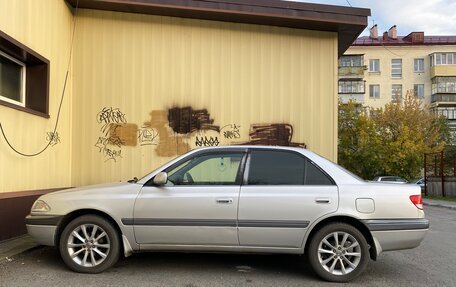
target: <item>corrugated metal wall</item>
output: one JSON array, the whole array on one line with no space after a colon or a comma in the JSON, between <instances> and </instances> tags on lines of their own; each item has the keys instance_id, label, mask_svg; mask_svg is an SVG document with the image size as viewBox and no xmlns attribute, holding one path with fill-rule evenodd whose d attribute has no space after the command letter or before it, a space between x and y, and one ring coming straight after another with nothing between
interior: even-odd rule
<instances>
[{"instance_id":1,"label":"corrugated metal wall","mask_svg":"<svg viewBox=\"0 0 456 287\"><path fill-rule=\"evenodd\" d=\"M134 176L141 176L178 154L199 145L225 145L248 142L257 139L271 143L287 140L295 144L306 144L308 148L332 160L336 160L337 130L337 33L185 19L89 10L80 10L77 19L73 77L72 184L76 186L102 182L126 180Z\"/></svg>"},{"instance_id":2,"label":"corrugated metal wall","mask_svg":"<svg viewBox=\"0 0 456 287\"><path fill-rule=\"evenodd\" d=\"M50 60L50 101L49 110L51 118L47 119L0 105L0 120L12 144L21 151L27 153L37 152L47 144L47 133L53 130L69 57L72 16L64 1L58 0L0 0L0 29L7 34L35 51ZM0 138L0 192L46 189L52 187L66 187L71 185L71 151L71 135L70 131L71 121L70 101L72 89L70 80L66 97L62 110L58 132L61 142L49 148L43 155L31 158L25 158L14 153L6 144L4 140Z\"/></svg>"}]
</instances>

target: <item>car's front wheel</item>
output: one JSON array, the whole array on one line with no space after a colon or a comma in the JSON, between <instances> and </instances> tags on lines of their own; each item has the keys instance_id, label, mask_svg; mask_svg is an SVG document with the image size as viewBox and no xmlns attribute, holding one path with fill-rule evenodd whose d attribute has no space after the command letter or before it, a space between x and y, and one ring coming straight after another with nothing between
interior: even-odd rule
<instances>
[{"instance_id":1,"label":"car's front wheel","mask_svg":"<svg viewBox=\"0 0 456 287\"><path fill-rule=\"evenodd\" d=\"M328 281L337 282L346 282L351 280L363 272L367 265L369 260L369 247L365 238L361 232L353 226L343 223L332 223L325 226L316 232L312 238L308 250L308 260L314 271L322 278Z\"/></svg>"},{"instance_id":2,"label":"car's front wheel","mask_svg":"<svg viewBox=\"0 0 456 287\"><path fill-rule=\"evenodd\" d=\"M108 221L100 216L92 215L84 215L73 220L66 226L61 235L59 245L61 257L68 267L74 271L84 273L97 273L101 272L115 264L119 258L120 250L119 236L113 225Z\"/></svg>"}]
</instances>

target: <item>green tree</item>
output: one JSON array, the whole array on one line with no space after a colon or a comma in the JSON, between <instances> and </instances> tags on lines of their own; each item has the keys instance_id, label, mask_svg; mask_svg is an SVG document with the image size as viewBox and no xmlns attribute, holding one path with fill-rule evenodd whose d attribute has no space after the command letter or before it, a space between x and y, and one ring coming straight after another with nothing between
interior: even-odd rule
<instances>
[{"instance_id":1,"label":"green tree","mask_svg":"<svg viewBox=\"0 0 456 287\"><path fill-rule=\"evenodd\" d=\"M446 119L430 113L427 108L423 108L421 101L414 96L412 91L408 91L403 103L391 103L380 109L370 109L364 108L351 102L347 104L339 103L339 151L338 158L341 165L367 179L380 175L395 175L410 179L418 176L423 165L423 157L424 153L441 151L450 140L450 133Z\"/></svg>"}]
</instances>

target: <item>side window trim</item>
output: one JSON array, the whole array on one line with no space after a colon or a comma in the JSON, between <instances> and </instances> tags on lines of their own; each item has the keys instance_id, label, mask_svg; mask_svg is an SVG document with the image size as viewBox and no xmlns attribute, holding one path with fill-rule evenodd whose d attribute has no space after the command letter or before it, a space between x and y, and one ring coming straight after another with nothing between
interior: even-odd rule
<instances>
[{"instance_id":1,"label":"side window trim","mask_svg":"<svg viewBox=\"0 0 456 287\"><path fill-rule=\"evenodd\" d=\"M274 152L275 150L264 148L259 148L253 149L249 148L247 152L244 174L242 182L241 186L242 185L247 185L248 187L248 180L250 168L251 156L251 152L254 151L267 151ZM314 166L321 172L330 180L332 184L331 186L337 186L337 185L333 178L325 171L318 165L313 161L304 155L298 152L290 150L277 150L278 151L286 152L289 153L294 154L299 156ZM298 186L317 186L315 185L311 185L302 184ZM255 185L250 185L253 186Z\"/></svg>"}]
</instances>

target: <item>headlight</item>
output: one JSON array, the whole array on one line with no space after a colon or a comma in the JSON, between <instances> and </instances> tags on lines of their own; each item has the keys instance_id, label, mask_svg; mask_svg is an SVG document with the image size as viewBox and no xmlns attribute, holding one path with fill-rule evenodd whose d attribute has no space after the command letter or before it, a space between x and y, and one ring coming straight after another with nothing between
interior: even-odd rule
<instances>
[{"instance_id":1,"label":"headlight","mask_svg":"<svg viewBox=\"0 0 456 287\"><path fill-rule=\"evenodd\" d=\"M51 209L47 203L42 200L37 200L32 207L31 212L49 212Z\"/></svg>"}]
</instances>

